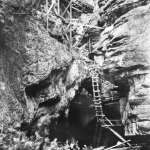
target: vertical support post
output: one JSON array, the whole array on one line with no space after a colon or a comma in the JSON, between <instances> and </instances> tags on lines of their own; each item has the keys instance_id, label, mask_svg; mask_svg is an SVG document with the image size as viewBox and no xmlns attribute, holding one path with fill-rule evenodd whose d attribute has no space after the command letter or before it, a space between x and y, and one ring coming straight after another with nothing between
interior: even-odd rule
<instances>
[{"instance_id":1,"label":"vertical support post","mask_svg":"<svg viewBox=\"0 0 150 150\"><path fill-rule=\"evenodd\" d=\"M48 7L48 0L46 0L46 10L47 14L46 19L46 25L48 31L49 22L48 24L49 20Z\"/></svg>"},{"instance_id":2,"label":"vertical support post","mask_svg":"<svg viewBox=\"0 0 150 150\"><path fill-rule=\"evenodd\" d=\"M36 72L40 71L39 70L39 54L37 49L36 54L37 61L36 68Z\"/></svg>"},{"instance_id":3,"label":"vertical support post","mask_svg":"<svg viewBox=\"0 0 150 150\"><path fill-rule=\"evenodd\" d=\"M60 15L60 0L58 0L57 4L58 10L58 15Z\"/></svg>"},{"instance_id":4,"label":"vertical support post","mask_svg":"<svg viewBox=\"0 0 150 150\"><path fill-rule=\"evenodd\" d=\"M72 19L72 0L70 0L70 23ZM70 28L70 51L72 48L72 36L71 25Z\"/></svg>"},{"instance_id":5,"label":"vertical support post","mask_svg":"<svg viewBox=\"0 0 150 150\"><path fill-rule=\"evenodd\" d=\"M89 38L89 53L93 52L92 51L91 46L91 38Z\"/></svg>"}]
</instances>

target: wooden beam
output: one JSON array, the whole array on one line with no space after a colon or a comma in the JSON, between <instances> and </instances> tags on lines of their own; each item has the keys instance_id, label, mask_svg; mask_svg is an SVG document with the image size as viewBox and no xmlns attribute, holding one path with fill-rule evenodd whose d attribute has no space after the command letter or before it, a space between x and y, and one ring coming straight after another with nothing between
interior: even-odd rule
<instances>
[{"instance_id":1,"label":"wooden beam","mask_svg":"<svg viewBox=\"0 0 150 150\"><path fill-rule=\"evenodd\" d=\"M126 142L129 147L131 147L131 144L125 140L122 136L113 129L111 127L107 126L105 128L109 129L115 136L119 138L122 142Z\"/></svg>"},{"instance_id":2,"label":"wooden beam","mask_svg":"<svg viewBox=\"0 0 150 150\"><path fill-rule=\"evenodd\" d=\"M92 51L91 42L91 38L89 38L89 53L93 52Z\"/></svg>"},{"instance_id":3,"label":"wooden beam","mask_svg":"<svg viewBox=\"0 0 150 150\"><path fill-rule=\"evenodd\" d=\"M116 0L110 0L108 1L107 2L102 8L102 12L103 11L108 7L110 7L108 6Z\"/></svg>"},{"instance_id":4,"label":"wooden beam","mask_svg":"<svg viewBox=\"0 0 150 150\"><path fill-rule=\"evenodd\" d=\"M48 0L46 0L46 14L47 12L46 21L46 25L48 31L49 22L49 18L48 9Z\"/></svg>"},{"instance_id":5,"label":"wooden beam","mask_svg":"<svg viewBox=\"0 0 150 150\"><path fill-rule=\"evenodd\" d=\"M104 149L107 150L112 150L112 149L125 144L130 141L128 139L128 141L117 144L111 147Z\"/></svg>"},{"instance_id":6,"label":"wooden beam","mask_svg":"<svg viewBox=\"0 0 150 150\"><path fill-rule=\"evenodd\" d=\"M71 8L79 12L83 12L77 8L73 7Z\"/></svg>"},{"instance_id":7,"label":"wooden beam","mask_svg":"<svg viewBox=\"0 0 150 150\"><path fill-rule=\"evenodd\" d=\"M68 5L64 11L62 15L63 17L72 3L72 0L70 0L69 4Z\"/></svg>"},{"instance_id":8,"label":"wooden beam","mask_svg":"<svg viewBox=\"0 0 150 150\"><path fill-rule=\"evenodd\" d=\"M72 31L70 26L70 51L72 48ZM72 18L72 0L70 0L70 22Z\"/></svg>"},{"instance_id":9,"label":"wooden beam","mask_svg":"<svg viewBox=\"0 0 150 150\"><path fill-rule=\"evenodd\" d=\"M58 0L57 4L58 10L58 15L60 15L60 0Z\"/></svg>"},{"instance_id":10,"label":"wooden beam","mask_svg":"<svg viewBox=\"0 0 150 150\"><path fill-rule=\"evenodd\" d=\"M51 6L49 8L47 12L47 16L49 14L55 3L55 0L52 0Z\"/></svg>"}]
</instances>

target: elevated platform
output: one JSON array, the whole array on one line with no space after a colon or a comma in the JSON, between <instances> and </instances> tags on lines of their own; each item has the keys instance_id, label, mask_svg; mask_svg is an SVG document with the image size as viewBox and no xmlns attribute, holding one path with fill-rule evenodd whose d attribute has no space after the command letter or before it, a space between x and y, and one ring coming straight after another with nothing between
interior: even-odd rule
<instances>
[{"instance_id":1,"label":"elevated platform","mask_svg":"<svg viewBox=\"0 0 150 150\"><path fill-rule=\"evenodd\" d=\"M94 9L94 6L89 3L85 2L87 1L81 0L72 0L72 8L78 10L83 13L92 13ZM69 4L70 2L70 0L62 0Z\"/></svg>"}]
</instances>

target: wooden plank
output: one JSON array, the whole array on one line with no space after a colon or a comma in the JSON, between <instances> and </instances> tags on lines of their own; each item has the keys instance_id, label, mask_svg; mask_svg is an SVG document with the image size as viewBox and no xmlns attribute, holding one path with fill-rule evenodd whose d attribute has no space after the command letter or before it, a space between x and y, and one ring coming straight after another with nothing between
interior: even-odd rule
<instances>
[{"instance_id":1,"label":"wooden plank","mask_svg":"<svg viewBox=\"0 0 150 150\"><path fill-rule=\"evenodd\" d=\"M113 150L141 150L142 147L140 146L136 146L132 147L128 147L116 148L110 149Z\"/></svg>"},{"instance_id":2,"label":"wooden plank","mask_svg":"<svg viewBox=\"0 0 150 150\"><path fill-rule=\"evenodd\" d=\"M111 0L107 1L107 3L102 7L102 11L103 11L108 7L112 4L110 3L112 3L116 0Z\"/></svg>"},{"instance_id":3,"label":"wooden plank","mask_svg":"<svg viewBox=\"0 0 150 150\"><path fill-rule=\"evenodd\" d=\"M71 8L79 12L83 12L77 8L73 7Z\"/></svg>"},{"instance_id":4,"label":"wooden plank","mask_svg":"<svg viewBox=\"0 0 150 150\"><path fill-rule=\"evenodd\" d=\"M46 0L46 13L47 11L46 20L46 25L48 31L49 22L49 18L48 7L48 0Z\"/></svg>"},{"instance_id":5,"label":"wooden plank","mask_svg":"<svg viewBox=\"0 0 150 150\"><path fill-rule=\"evenodd\" d=\"M123 142L115 145L111 147L104 149L107 150L112 150L112 149L125 144L128 142L129 142L129 140L124 142Z\"/></svg>"},{"instance_id":6,"label":"wooden plank","mask_svg":"<svg viewBox=\"0 0 150 150\"><path fill-rule=\"evenodd\" d=\"M72 0L70 0L70 1L68 5L62 14L63 17L67 11L72 3Z\"/></svg>"},{"instance_id":7,"label":"wooden plank","mask_svg":"<svg viewBox=\"0 0 150 150\"><path fill-rule=\"evenodd\" d=\"M70 27L70 50L72 50L72 41L73 43L72 38L72 32ZM70 0L70 21L72 18L72 0Z\"/></svg>"},{"instance_id":8,"label":"wooden plank","mask_svg":"<svg viewBox=\"0 0 150 150\"><path fill-rule=\"evenodd\" d=\"M57 6L58 8L58 15L60 15L60 0L58 0Z\"/></svg>"},{"instance_id":9,"label":"wooden plank","mask_svg":"<svg viewBox=\"0 0 150 150\"><path fill-rule=\"evenodd\" d=\"M117 136L122 142L126 142L126 140L118 133L113 129L111 127L107 126L106 128L110 130L115 136L116 134L116 138ZM131 144L129 143L126 144L131 147Z\"/></svg>"}]
</instances>

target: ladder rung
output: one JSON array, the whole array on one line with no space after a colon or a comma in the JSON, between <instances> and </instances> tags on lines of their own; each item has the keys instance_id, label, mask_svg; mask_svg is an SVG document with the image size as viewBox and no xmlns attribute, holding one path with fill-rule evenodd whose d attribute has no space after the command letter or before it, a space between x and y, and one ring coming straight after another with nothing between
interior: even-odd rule
<instances>
[{"instance_id":1,"label":"ladder rung","mask_svg":"<svg viewBox=\"0 0 150 150\"><path fill-rule=\"evenodd\" d=\"M92 84L93 88L97 87L98 89L99 87L99 85L97 84Z\"/></svg>"},{"instance_id":2,"label":"ladder rung","mask_svg":"<svg viewBox=\"0 0 150 150\"><path fill-rule=\"evenodd\" d=\"M94 105L95 109L97 107L98 108L102 108L102 105Z\"/></svg>"},{"instance_id":3,"label":"ladder rung","mask_svg":"<svg viewBox=\"0 0 150 150\"><path fill-rule=\"evenodd\" d=\"M101 99L93 99L93 102L102 102Z\"/></svg>"},{"instance_id":4,"label":"ladder rung","mask_svg":"<svg viewBox=\"0 0 150 150\"><path fill-rule=\"evenodd\" d=\"M91 80L93 81L91 82L95 83L99 83L99 79L97 78L95 78Z\"/></svg>"},{"instance_id":5,"label":"ladder rung","mask_svg":"<svg viewBox=\"0 0 150 150\"><path fill-rule=\"evenodd\" d=\"M98 89L93 89L93 92L98 93L99 92L100 94L100 90Z\"/></svg>"},{"instance_id":6,"label":"ladder rung","mask_svg":"<svg viewBox=\"0 0 150 150\"><path fill-rule=\"evenodd\" d=\"M94 107L101 107L102 108L101 102L96 104L97 103L93 103L95 104Z\"/></svg>"},{"instance_id":7,"label":"ladder rung","mask_svg":"<svg viewBox=\"0 0 150 150\"><path fill-rule=\"evenodd\" d=\"M101 101L102 100L101 96L99 97L94 97L93 101Z\"/></svg>"},{"instance_id":8,"label":"ladder rung","mask_svg":"<svg viewBox=\"0 0 150 150\"><path fill-rule=\"evenodd\" d=\"M98 95L94 95L94 98L100 98L102 96Z\"/></svg>"},{"instance_id":9,"label":"ladder rung","mask_svg":"<svg viewBox=\"0 0 150 150\"><path fill-rule=\"evenodd\" d=\"M96 115L95 114L96 118L104 119L104 115Z\"/></svg>"},{"instance_id":10,"label":"ladder rung","mask_svg":"<svg viewBox=\"0 0 150 150\"><path fill-rule=\"evenodd\" d=\"M96 115L95 114L96 118L103 119L104 119L104 115Z\"/></svg>"},{"instance_id":11,"label":"ladder rung","mask_svg":"<svg viewBox=\"0 0 150 150\"><path fill-rule=\"evenodd\" d=\"M100 93L100 90L93 90L94 93Z\"/></svg>"},{"instance_id":12,"label":"ladder rung","mask_svg":"<svg viewBox=\"0 0 150 150\"><path fill-rule=\"evenodd\" d=\"M94 105L101 105L103 103L99 102L94 102Z\"/></svg>"},{"instance_id":13,"label":"ladder rung","mask_svg":"<svg viewBox=\"0 0 150 150\"><path fill-rule=\"evenodd\" d=\"M100 107L98 108L102 110L98 110L95 108L96 113L103 113L102 107Z\"/></svg>"},{"instance_id":14,"label":"ladder rung","mask_svg":"<svg viewBox=\"0 0 150 150\"><path fill-rule=\"evenodd\" d=\"M101 91L99 90L93 90L93 92L97 93Z\"/></svg>"},{"instance_id":15,"label":"ladder rung","mask_svg":"<svg viewBox=\"0 0 150 150\"><path fill-rule=\"evenodd\" d=\"M103 113L101 108L98 109L100 110L96 109L95 110L97 115L102 115Z\"/></svg>"},{"instance_id":16,"label":"ladder rung","mask_svg":"<svg viewBox=\"0 0 150 150\"><path fill-rule=\"evenodd\" d=\"M94 97L93 101L94 100L96 100L97 102L97 100L101 101L102 99L101 95L98 97Z\"/></svg>"},{"instance_id":17,"label":"ladder rung","mask_svg":"<svg viewBox=\"0 0 150 150\"><path fill-rule=\"evenodd\" d=\"M100 102L98 101L102 102L103 101L99 100L101 98L96 97L99 99L96 100L96 98L92 100L94 101L92 102Z\"/></svg>"},{"instance_id":18,"label":"ladder rung","mask_svg":"<svg viewBox=\"0 0 150 150\"><path fill-rule=\"evenodd\" d=\"M96 87L95 86L99 87L99 84L97 82L93 82L92 85L92 86Z\"/></svg>"},{"instance_id":19,"label":"ladder rung","mask_svg":"<svg viewBox=\"0 0 150 150\"><path fill-rule=\"evenodd\" d=\"M103 106L101 104L103 103L100 101L93 101L95 106L97 107L97 104L99 107L99 105Z\"/></svg>"},{"instance_id":20,"label":"ladder rung","mask_svg":"<svg viewBox=\"0 0 150 150\"><path fill-rule=\"evenodd\" d=\"M102 106L101 105L93 107L95 108L95 110L98 110L98 111L100 110L100 111L102 110ZM99 109L99 110L98 109ZM100 110L101 109L101 110Z\"/></svg>"},{"instance_id":21,"label":"ladder rung","mask_svg":"<svg viewBox=\"0 0 150 150\"><path fill-rule=\"evenodd\" d=\"M94 87L92 88L98 88L99 90L99 85L93 85L95 84L91 85Z\"/></svg>"},{"instance_id":22,"label":"ladder rung","mask_svg":"<svg viewBox=\"0 0 150 150\"><path fill-rule=\"evenodd\" d=\"M99 110L95 109L96 112L97 110L96 115L102 115L103 112L101 111L103 110Z\"/></svg>"},{"instance_id":23,"label":"ladder rung","mask_svg":"<svg viewBox=\"0 0 150 150\"><path fill-rule=\"evenodd\" d=\"M97 97L95 97L94 96L93 101L102 101L101 98L101 96Z\"/></svg>"},{"instance_id":24,"label":"ladder rung","mask_svg":"<svg viewBox=\"0 0 150 150\"><path fill-rule=\"evenodd\" d=\"M95 108L95 112L96 110L98 115L99 114L102 113L102 108L98 107L100 108Z\"/></svg>"},{"instance_id":25,"label":"ladder rung","mask_svg":"<svg viewBox=\"0 0 150 150\"><path fill-rule=\"evenodd\" d=\"M94 102L94 105L98 106L96 105L101 105L103 103L99 102Z\"/></svg>"},{"instance_id":26,"label":"ladder rung","mask_svg":"<svg viewBox=\"0 0 150 150\"><path fill-rule=\"evenodd\" d=\"M93 89L97 89L95 88L99 89L99 85L94 84L96 85L94 85L93 83L92 87L93 85Z\"/></svg>"}]
</instances>

